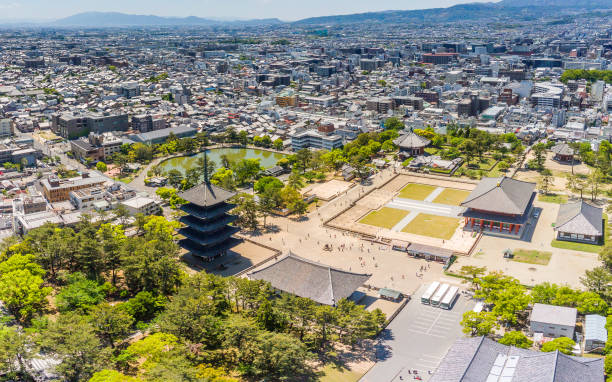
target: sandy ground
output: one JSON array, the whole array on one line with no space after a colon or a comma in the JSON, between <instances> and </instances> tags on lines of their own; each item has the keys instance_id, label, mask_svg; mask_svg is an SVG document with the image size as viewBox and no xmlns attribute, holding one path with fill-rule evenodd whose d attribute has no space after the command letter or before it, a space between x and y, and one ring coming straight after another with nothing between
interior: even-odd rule
<instances>
[{"instance_id":1,"label":"sandy ground","mask_svg":"<svg viewBox=\"0 0 612 382\"><path fill-rule=\"evenodd\" d=\"M353 184L342 180L333 179L326 182L319 183L315 183L311 185L306 186L302 192L308 195L316 195L319 199L327 201L332 199L341 194L347 191Z\"/></svg>"}]
</instances>

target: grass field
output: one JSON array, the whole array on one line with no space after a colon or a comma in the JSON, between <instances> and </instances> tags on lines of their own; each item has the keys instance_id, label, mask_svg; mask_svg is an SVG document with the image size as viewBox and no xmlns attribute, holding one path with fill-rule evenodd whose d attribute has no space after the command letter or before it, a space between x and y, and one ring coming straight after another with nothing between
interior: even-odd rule
<instances>
[{"instance_id":1,"label":"grass field","mask_svg":"<svg viewBox=\"0 0 612 382\"><path fill-rule=\"evenodd\" d=\"M543 195L545 194L541 194L539 195L538 196L538 201L550 203L562 204L567 203L568 199L566 195L549 194Z\"/></svg>"},{"instance_id":2,"label":"grass field","mask_svg":"<svg viewBox=\"0 0 612 382\"><path fill-rule=\"evenodd\" d=\"M402 229L403 232L424 236L432 237L447 240L451 238L459 225L459 219L421 213Z\"/></svg>"},{"instance_id":3,"label":"grass field","mask_svg":"<svg viewBox=\"0 0 612 382\"><path fill-rule=\"evenodd\" d=\"M442 191L432 202L436 203L459 206L458 205L465 200L470 193L469 191L454 189L447 188Z\"/></svg>"},{"instance_id":4,"label":"grass field","mask_svg":"<svg viewBox=\"0 0 612 382\"><path fill-rule=\"evenodd\" d=\"M391 208L387 207L384 207L379 210L373 211L367 215L359 221L361 223L384 228L390 229L394 226L409 213L409 211Z\"/></svg>"},{"instance_id":5,"label":"grass field","mask_svg":"<svg viewBox=\"0 0 612 382\"><path fill-rule=\"evenodd\" d=\"M332 364L327 364L321 371L317 373L319 376L318 381L323 382L354 382L358 381L362 374L349 370L344 368L340 369L336 367Z\"/></svg>"},{"instance_id":6,"label":"grass field","mask_svg":"<svg viewBox=\"0 0 612 382\"><path fill-rule=\"evenodd\" d=\"M427 185L414 183L410 183L403 188L400 192L399 197L408 199L419 200L423 200L437 188L436 186Z\"/></svg>"},{"instance_id":7,"label":"grass field","mask_svg":"<svg viewBox=\"0 0 612 382\"><path fill-rule=\"evenodd\" d=\"M550 252L539 251L533 250L528 250L520 249L513 252L514 256L512 260L514 261L526 263L531 264L546 265L549 263L552 253Z\"/></svg>"}]
</instances>

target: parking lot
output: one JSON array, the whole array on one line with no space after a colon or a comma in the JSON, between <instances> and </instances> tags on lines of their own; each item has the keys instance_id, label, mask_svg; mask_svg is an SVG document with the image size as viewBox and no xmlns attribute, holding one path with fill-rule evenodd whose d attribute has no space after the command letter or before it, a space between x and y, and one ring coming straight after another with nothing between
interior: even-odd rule
<instances>
[{"instance_id":1,"label":"parking lot","mask_svg":"<svg viewBox=\"0 0 612 382\"><path fill-rule=\"evenodd\" d=\"M411 300L382 334L377 349L377 363L366 375L361 378L361 382L393 382L403 380L412 380L414 376L409 371L417 370L419 375L425 382L429 376L428 371L433 372L454 341L463 336L460 322L464 313L474 307L475 302L460 294L451 311L421 304L420 298L428 285L420 287Z\"/></svg>"}]
</instances>

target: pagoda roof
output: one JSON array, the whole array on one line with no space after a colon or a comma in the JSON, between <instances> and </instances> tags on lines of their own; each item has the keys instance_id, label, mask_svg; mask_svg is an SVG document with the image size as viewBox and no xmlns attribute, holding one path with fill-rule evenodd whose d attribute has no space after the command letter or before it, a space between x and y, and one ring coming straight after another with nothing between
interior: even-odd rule
<instances>
[{"instance_id":1,"label":"pagoda roof","mask_svg":"<svg viewBox=\"0 0 612 382\"><path fill-rule=\"evenodd\" d=\"M179 194L179 197L191 203L201 207L208 207L217 205L226 201L236 195L236 193L217 186L208 182L204 182L190 189Z\"/></svg>"}]
</instances>

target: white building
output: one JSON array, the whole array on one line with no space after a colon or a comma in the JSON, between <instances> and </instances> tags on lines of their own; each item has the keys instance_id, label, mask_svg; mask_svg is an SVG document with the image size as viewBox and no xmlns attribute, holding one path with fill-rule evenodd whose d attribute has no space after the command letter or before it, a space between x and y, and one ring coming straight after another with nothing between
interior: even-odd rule
<instances>
[{"instance_id":1,"label":"white building","mask_svg":"<svg viewBox=\"0 0 612 382\"><path fill-rule=\"evenodd\" d=\"M531 333L541 333L546 337L567 337L573 340L577 313L577 309L537 303L533 307L530 318L530 329Z\"/></svg>"},{"instance_id":2,"label":"white building","mask_svg":"<svg viewBox=\"0 0 612 382\"><path fill-rule=\"evenodd\" d=\"M160 210L159 205L153 199L146 197L134 197L134 198L121 202L122 206L123 204L132 216L133 215L140 213L146 216L151 215L157 214Z\"/></svg>"},{"instance_id":3,"label":"white building","mask_svg":"<svg viewBox=\"0 0 612 382\"><path fill-rule=\"evenodd\" d=\"M0 137L9 137L13 135L13 121L10 119L0 119Z\"/></svg>"}]
</instances>

